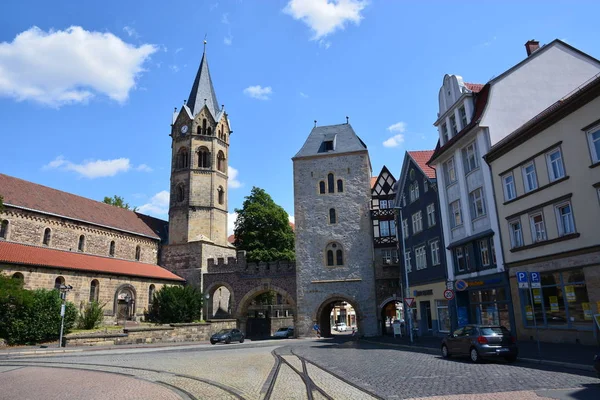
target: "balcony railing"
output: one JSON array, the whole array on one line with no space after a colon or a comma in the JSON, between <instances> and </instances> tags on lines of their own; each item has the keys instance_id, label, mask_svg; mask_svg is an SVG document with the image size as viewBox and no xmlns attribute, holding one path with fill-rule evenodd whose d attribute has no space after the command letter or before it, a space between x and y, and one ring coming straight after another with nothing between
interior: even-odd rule
<instances>
[{"instance_id":1,"label":"balcony railing","mask_svg":"<svg viewBox=\"0 0 600 400\"><path fill-rule=\"evenodd\" d=\"M374 246L377 247L388 247L395 246L397 242L396 237L394 236L388 236L384 237L378 237L374 238Z\"/></svg>"},{"instance_id":2,"label":"balcony railing","mask_svg":"<svg viewBox=\"0 0 600 400\"><path fill-rule=\"evenodd\" d=\"M371 210L371 218L374 219L378 219L387 220L394 219L395 213L394 214L394 209L375 209Z\"/></svg>"}]
</instances>

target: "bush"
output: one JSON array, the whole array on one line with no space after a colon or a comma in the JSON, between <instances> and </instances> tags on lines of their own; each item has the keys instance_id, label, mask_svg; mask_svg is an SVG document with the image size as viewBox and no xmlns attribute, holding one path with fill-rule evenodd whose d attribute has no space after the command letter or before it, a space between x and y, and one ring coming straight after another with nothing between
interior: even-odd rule
<instances>
[{"instance_id":1,"label":"bush","mask_svg":"<svg viewBox=\"0 0 600 400\"><path fill-rule=\"evenodd\" d=\"M106 304L101 305L97 302L94 301L87 304L83 311L79 316L77 320L77 329L93 329L98 327L102 323L104 316L104 307Z\"/></svg>"},{"instance_id":2,"label":"bush","mask_svg":"<svg viewBox=\"0 0 600 400\"><path fill-rule=\"evenodd\" d=\"M163 286L155 295L148 314L148 319L153 322L160 323L189 323L200 319L203 302L203 297L201 291L194 287L190 286Z\"/></svg>"},{"instance_id":3,"label":"bush","mask_svg":"<svg viewBox=\"0 0 600 400\"><path fill-rule=\"evenodd\" d=\"M29 344L58 339L60 331L61 318L60 311L62 302L59 291L41 289L33 291L25 290L22 281L0 275L0 338L6 339L9 344ZM77 311L74 303L66 302L66 308L64 326L64 334L68 333L72 328L77 317Z\"/></svg>"}]
</instances>

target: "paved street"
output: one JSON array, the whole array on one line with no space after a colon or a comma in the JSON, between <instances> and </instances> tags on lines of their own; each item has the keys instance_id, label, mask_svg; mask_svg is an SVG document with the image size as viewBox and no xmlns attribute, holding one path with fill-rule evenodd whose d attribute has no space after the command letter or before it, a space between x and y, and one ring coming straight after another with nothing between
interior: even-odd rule
<instances>
[{"instance_id":1,"label":"paved street","mask_svg":"<svg viewBox=\"0 0 600 400\"><path fill-rule=\"evenodd\" d=\"M485 362L477 365L465 360L445 360L436 355L415 352L369 343L350 341L342 343L339 338L334 341L325 339L269 341L226 345L200 345L164 348L87 351L72 355L7 358L0 360L0 399L53 399L76 398L99 399L109 398L180 399L369 399L375 398L448 400L527 399L600 399L600 380L587 372L517 362L513 364Z\"/></svg>"}]
</instances>

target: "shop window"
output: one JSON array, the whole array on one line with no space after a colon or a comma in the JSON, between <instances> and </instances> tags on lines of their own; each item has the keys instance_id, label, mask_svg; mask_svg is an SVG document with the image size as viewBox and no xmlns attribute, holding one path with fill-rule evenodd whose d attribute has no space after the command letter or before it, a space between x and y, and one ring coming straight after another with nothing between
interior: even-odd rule
<instances>
[{"instance_id":1,"label":"shop window","mask_svg":"<svg viewBox=\"0 0 600 400\"><path fill-rule=\"evenodd\" d=\"M448 301L444 300L436 300L437 315L438 327L438 331L443 332L450 332L451 326L450 315L448 305Z\"/></svg>"}]
</instances>

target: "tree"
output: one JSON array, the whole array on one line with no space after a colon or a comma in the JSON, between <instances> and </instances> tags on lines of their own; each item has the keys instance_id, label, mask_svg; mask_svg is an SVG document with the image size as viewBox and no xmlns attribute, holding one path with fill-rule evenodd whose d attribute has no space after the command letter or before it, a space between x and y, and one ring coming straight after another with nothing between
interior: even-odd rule
<instances>
[{"instance_id":1,"label":"tree","mask_svg":"<svg viewBox=\"0 0 600 400\"><path fill-rule=\"evenodd\" d=\"M120 196L116 195L115 194L112 198L107 196L104 197L103 202L107 204L115 206L129 210L136 211L137 207L130 208L129 204L125 202L124 198Z\"/></svg>"},{"instance_id":2,"label":"tree","mask_svg":"<svg viewBox=\"0 0 600 400\"><path fill-rule=\"evenodd\" d=\"M0 211L1 213L4 209L3 198L4 197L0 195Z\"/></svg>"},{"instance_id":3,"label":"tree","mask_svg":"<svg viewBox=\"0 0 600 400\"><path fill-rule=\"evenodd\" d=\"M234 233L235 237L235 245L238 249L247 251L247 260L251 262L263 261L267 262L281 260L294 260L294 233L289 223L289 217L285 210L274 202L270 195L260 188L253 187L249 196L245 198L242 209L234 209L238 215L235 225Z\"/></svg>"},{"instance_id":4,"label":"tree","mask_svg":"<svg viewBox=\"0 0 600 400\"><path fill-rule=\"evenodd\" d=\"M147 316L150 321L161 323L189 323L200 319L203 302L203 296L200 290L192 286L163 286L155 295L152 302Z\"/></svg>"}]
</instances>

